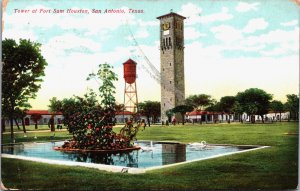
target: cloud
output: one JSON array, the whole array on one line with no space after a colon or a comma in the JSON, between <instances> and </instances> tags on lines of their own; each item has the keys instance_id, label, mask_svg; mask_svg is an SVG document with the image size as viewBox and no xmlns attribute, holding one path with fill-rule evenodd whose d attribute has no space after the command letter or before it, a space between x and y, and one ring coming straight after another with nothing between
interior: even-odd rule
<instances>
[{"instance_id":1,"label":"cloud","mask_svg":"<svg viewBox=\"0 0 300 191\"><path fill-rule=\"evenodd\" d=\"M203 93L212 95L217 99L226 95L234 95L239 91L243 91L248 88L254 87L261 88L272 94L276 95L278 100L284 98L287 93L294 92L298 92L298 82L299 72L298 57L297 55L281 57L251 57L229 58L225 58L220 54L223 47L217 46L204 46L198 42L194 42L194 43L187 45L185 51L185 74L189 74L185 76L186 90L186 95ZM218 78L211 77L213 76L218 76Z\"/></svg>"},{"instance_id":2,"label":"cloud","mask_svg":"<svg viewBox=\"0 0 300 191\"><path fill-rule=\"evenodd\" d=\"M180 14L186 17L187 17L186 24L187 25L193 25L199 23L209 23L219 21L225 21L229 20L233 18L233 15L229 13L229 9L226 7L222 7L221 11L220 12L206 15L204 11L202 11L202 8L196 5L191 3L187 3L187 4L182 5L181 10L179 13Z\"/></svg>"},{"instance_id":3,"label":"cloud","mask_svg":"<svg viewBox=\"0 0 300 191\"><path fill-rule=\"evenodd\" d=\"M278 29L270 31L267 33L266 33L259 35L248 36L247 38L243 40L243 43L246 45L265 44L274 44L272 43L284 44L291 43L293 44L300 43L296 40L294 39L299 39L299 28L295 26L294 30L286 30Z\"/></svg>"},{"instance_id":4,"label":"cloud","mask_svg":"<svg viewBox=\"0 0 300 191\"><path fill-rule=\"evenodd\" d=\"M228 25L223 25L222 23L222 25L214 27L211 28L211 32L213 32L215 36L215 38L225 43L232 43L242 39L243 37L242 32L233 27Z\"/></svg>"},{"instance_id":5,"label":"cloud","mask_svg":"<svg viewBox=\"0 0 300 191\"><path fill-rule=\"evenodd\" d=\"M300 23L296 20L292 20L292 21L281 23L279 23L283 26L295 26L299 24Z\"/></svg>"},{"instance_id":6,"label":"cloud","mask_svg":"<svg viewBox=\"0 0 300 191\"><path fill-rule=\"evenodd\" d=\"M200 15L202 12L202 8L192 3L189 3L182 5L181 10L179 13L179 14L184 16L187 17L186 24L188 25L192 25L200 22L201 18Z\"/></svg>"},{"instance_id":7,"label":"cloud","mask_svg":"<svg viewBox=\"0 0 300 191\"><path fill-rule=\"evenodd\" d=\"M229 9L226 7L222 7L222 9L220 13L216 13L208 15L205 15L201 17L201 23L207 23L219 21L225 21L229 20L233 18L233 15L229 13Z\"/></svg>"},{"instance_id":8,"label":"cloud","mask_svg":"<svg viewBox=\"0 0 300 191\"><path fill-rule=\"evenodd\" d=\"M133 35L135 39L141 39L146 38L150 36L149 32L146 30L148 29L142 28L141 29L134 33ZM126 38L127 40L132 41L133 39L133 37L131 36L127 36Z\"/></svg>"},{"instance_id":9,"label":"cloud","mask_svg":"<svg viewBox=\"0 0 300 191\"><path fill-rule=\"evenodd\" d=\"M226 51L226 55L236 55L236 54L250 57L265 56L286 57L284 56L298 55L299 47L299 41L294 39L299 39L299 29L300 28L296 27L292 30L286 30L278 29L261 34L257 35L252 34L245 36L246 32L250 32L247 28L251 25L250 23L264 23L263 20L256 22L250 22L254 20L250 20L247 25L247 26L242 29L238 29L232 26L226 25L222 25L211 28L211 32L215 35L213 36L221 42L216 46L219 46L218 51L222 56ZM259 28L263 28L262 25L258 25L255 29Z\"/></svg>"},{"instance_id":10,"label":"cloud","mask_svg":"<svg viewBox=\"0 0 300 191\"><path fill-rule=\"evenodd\" d=\"M6 27L3 32L2 35L2 39L8 38L13 39L17 41L21 38L24 39L29 39L35 41L39 38L35 33L34 30L23 30L14 28L10 28Z\"/></svg>"},{"instance_id":11,"label":"cloud","mask_svg":"<svg viewBox=\"0 0 300 191\"><path fill-rule=\"evenodd\" d=\"M195 28L191 27L186 27L184 30L184 35L186 40L190 40L197 39L197 38L206 36L206 34L203 34L196 30Z\"/></svg>"},{"instance_id":12,"label":"cloud","mask_svg":"<svg viewBox=\"0 0 300 191\"><path fill-rule=\"evenodd\" d=\"M23 16L19 14L14 13L10 14L5 13L4 19L5 25L10 25L14 28L20 28L28 26L33 27L45 28L49 28L55 25L56 25L56 23L60 22L62 18L63 18L61 14L41 14L29 12L30 13L26 13L26 17L25 15ZM35 5L33 6L26 6L24 9L32 10L37 9L42 9L46 10L48 9L52 9L52 8L41 5ZM47 21L52 21L50 22L45 22Z\"/></svg>"},{"instance_id":13,"label":"cloud","mask_svg":"<svg viewBox=\"0 0 300 191\"><path fill-rule=\"evenodd\" d=\"M257 31L258 30L263 30L267 28L269 24L262 18L255 18L257 19L252 19L248 21L247 25L244 27L243 32L248 33L253 33Z\"/></svg>"},{"instance_id":14,"label":"cloud","mask_svg":"<svg viewBox=\"0 0 300 191\"><path fill-rule=\"evenodd\" d=\"M108 31L115 30L123 25L137 24L134 14L125 13L121 16L118 14L83 14L79 17L75 15L71 14L64 13L58 14L43 14L35 13L37 14L29 13L25 16L21 16L13 13L14 14L6 14L4 19L5 21L5 25L10 25L12 29L24 30L29 27L32 28L38 27L39 29L43 28L48 29L52 27L58 27L64 30L74 30L78 31L83 30L89 31L84 34L87 35L99 35L107 34ZM52 10L52 8L41 5L35 5L33 6L27 6L23 8L25 9L32 10L37 9ZM119 7L118 9L122 9L127 10L127 7ZM72 9L79 9L78 7L69 7ZM80 7L80 9L84 9L91 10L88 8ZM152 25L154 23L145 23L148 25Z\"/></svg>"},{"instance_id":15,"label":"cloud","mask_svg":"<svg viewBox=\"0 0 300 191\"><path fill-rule=\"evenodd\" d=\"M264 56L277 56L281 55L286 54L286 50L278 47L276 48L275 48L270 51L261 51L261 54Z\"/></svg>"},{"instance_id":16,"label":"cloud","mask_svg":"<svg viewBox=\"0 0 300 191\"><path fill-rule=\"evenodd\" d=\"M259 7L260 3L249 3L241 2L236 6L235 10L239 12L244 12L253 11L257 11L258 9L258 5Z\"/></svg>"},{"instance_id":17,"label":"cloud","mask_svg":"<svg viewBox=\"0 0 300 191\"><path fill-rule=\"evenodd\" d=\"M144 27L159 26L159 21L157 20L151 21L147 21L139 19L137 19L137 22L138 26Z\"/></svg>"},{"instance_id":18,"label":"cloud","mask_svg":"<svg viewBox=\"0 0 300 191\"><path fill-rule=\"evenodd\" d=\"M69 33L65 33L65 34L51 38L47 43L42 46L42 53L45 55L50 55L54 57L61 56L65 56L70 54L71 53L79 52L86 53L90 54L98 52L101 50L101 44L97 43L91 39L90 38L80 37L74 34Z\"/></svg>"}]
</instances>

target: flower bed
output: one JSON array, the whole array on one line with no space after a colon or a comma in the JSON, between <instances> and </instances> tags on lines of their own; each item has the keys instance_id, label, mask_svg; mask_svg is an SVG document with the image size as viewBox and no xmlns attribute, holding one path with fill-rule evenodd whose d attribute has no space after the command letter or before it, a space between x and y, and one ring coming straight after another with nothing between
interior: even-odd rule
<instances>
[{"instance_id":1,"label":"flower bed","mask_svg":"<svg viewBox=\"0 0 300 191\"><path fill-rule=\"evenodd\" d=\"M142 147L136 146L134 146L132 147L120 149L106 150L96 149L90 150L92 149L77 149L71 148L55 147L53 148L54 150L66 152L86 152L103 153L120 153L129 152L134 150L138 150Z\"/></svg>"}]
</instances>

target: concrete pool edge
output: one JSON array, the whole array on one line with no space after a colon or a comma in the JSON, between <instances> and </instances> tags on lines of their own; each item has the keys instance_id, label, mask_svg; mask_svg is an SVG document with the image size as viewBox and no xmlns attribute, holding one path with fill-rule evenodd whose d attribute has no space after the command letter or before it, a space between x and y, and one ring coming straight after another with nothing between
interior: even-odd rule
<instances>
[{"instance_id":1,"label":"concrete pool edge","mask_svg":"<svg viewBox=\"0 0 300 191\"><path fill-rule=\"evenodd\" d=\"M161 169L175 166L179 165L186 164L199 161L207 160L221 157L226 156L242 153L266 148L270 148L272 146L266 146L248 145L240 145L216 144L208 144L211 145L228 146L235 146L240 147L247 146L247 147L251 146L255 148L245 150L232 152L221 154L216 155L208 157L207 157L200 159L196 159L188 161L183 162L175 163L172 164L155 167L151 167L143 169L146 171L144 172L146 172L154 170L158 170Z\"/></svg>"},{"instance_id":2,"label":"concrete pool edge","mask_svg":"<svg viewBox=\"0 0 300 191\"><path fill-rule=\"evenodd\" d=\"M110 172L119 172L136 174L145 172L144 169L132 168L128 167L116 166L102 164L88 163L83 162L65 161L53 160L49 159L45 159L34 157L29 157L17 155L5 154L1 154L1 157L5 158L9 158L23 160L48 164L60 165L71 166L77 166L91 168L102 170Z\"/></svg>"},{"instance_id":3,"label":"concrete pool edge","mask_svg":"<svg viewBox=\"0 0 300 191\"><path fill-rule=\"evenodd\" d=\"M29 161L35 162L39 162L41 163L58 165L73 166L78 166L83 167L92 168L109 172L118 172L122 173L139 174L154 170L157 170L184 164L192 163L193 162L200 161L226 156L257 150L265 148L269 148L270 146L248 145L243 145L221 144L208 144L211 145L229 146L246 147L252 147L252 148L244 150L215 155L214 156L206 157L201 159L197 159L171 164L160 166L155 167L143 168L144 169L130 167L116 166L102 164L88 163L83 162L65 161L46 159L39 158L35 157L30 157L18 155L4 154L1 153L1 157L6 158L10 158Z\"/></svg>"}]
</instances>

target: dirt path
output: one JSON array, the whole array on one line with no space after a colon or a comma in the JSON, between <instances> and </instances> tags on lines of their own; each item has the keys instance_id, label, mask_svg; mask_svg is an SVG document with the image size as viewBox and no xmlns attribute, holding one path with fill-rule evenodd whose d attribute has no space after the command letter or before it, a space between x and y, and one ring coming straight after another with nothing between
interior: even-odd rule
<instances>
[{"instance_id":1,"label":"dirt path","mask_svg":"<svg viewBox=\"0 0 300 191\"><path fill-rule=\"evenodd\" d=\"M50 129L46 129L44 130L28 130L25 132L29 133L34 133L47 132L51 132L51 131ZM56 128L55 132L58 132L67 131L67 129L64 129L58 130ZM15 134L23 134L24 132L22 131L14 131ZM8 134L12 133L9 131L7 131L2 134ZM113 126L116 127L122 127L125 125L115 125L117 126Z\"/></svg>"},{"instance_id":2,"label":"dirt path","mask_svg":"<svg viewBox=\"0 0 300 191\"><path fill-rule=\"evenodd\" d=\"M51 130L34 130L28 131L27 129L26 133L32 133L47 132L51 132ZM22 134L25 132L21 131L14 131L14 134ZM62 130L57 130L53 132L58 132L67 131L67 129L60 129ZM11 133L9 130L8 132L4 132L3 134L10 134Z\"/></svg>"}]
</instances>

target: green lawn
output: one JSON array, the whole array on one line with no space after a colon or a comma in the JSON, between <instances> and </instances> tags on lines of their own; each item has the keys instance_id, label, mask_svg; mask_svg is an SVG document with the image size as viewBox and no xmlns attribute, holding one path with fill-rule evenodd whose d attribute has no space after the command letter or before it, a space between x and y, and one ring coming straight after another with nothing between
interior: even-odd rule
<instances>
[{"instance_id":1,"label":"green lawn","mask_svg":"<svg viewBox=\"0 0 300 191\"><path fill-rule=\"evenodd\" d=\"M286 123L262 124L217 124L174 126L163 127L157 126L148 128L144 131L140 131L138 135L138 140L167 140L178 141L187 143L192 142L198 142L204 140L209 143L243 144L266 145L272 146L269 148L203 161L195 162L136 175L130 174L112 173L91 169L79 167L70 167L44 164L13 159L8 159L2 158L2 179L5 186L10 188L25 189L58 190L159 190L193 190L210 189L214 190L219 189L269 189L273 190L290 189L295 189L298 184L298 135L287 135L283 133L298 133L298 123ZM38 140L50 140L50 133L37 133ZM70 136L67 132L56 132L57 139L61 138L64 139ZM29 137L25 138L16 136L16 141L35 141L37 140ZM8 140L8 135L4 135L4 140ZM114 128L117 131L121 128Z\"/></svg>"},{"instance_id":2,"label":"green lawn","mask_svg":"<svg viewBox=\"0 0 300 191\"><path fill-rule=\"evenodd\" d=\"M49 125L40 125L36 126L39 128L35 129L35 125L28 125L30 126L25 126L27 132L28 131L34 131L45 130L49 130L51 129L47 126ZM14 126L13 128L15 133L16 132L23 132L23 128L22 125L19 125L19 129L18 130L17 126ZM10 126L6 126L5 128L5 132L10 132ZM66 129L65 125L64 127L63 125L63 129ZM56 129L56 126L55 127Z\"/></svg>"}]
</instances>

